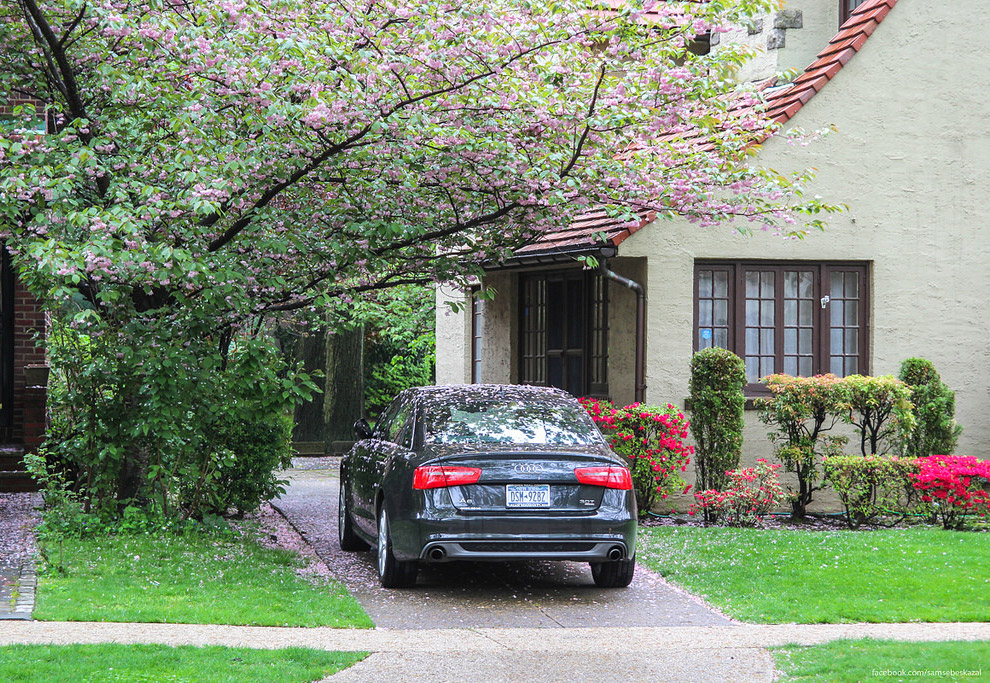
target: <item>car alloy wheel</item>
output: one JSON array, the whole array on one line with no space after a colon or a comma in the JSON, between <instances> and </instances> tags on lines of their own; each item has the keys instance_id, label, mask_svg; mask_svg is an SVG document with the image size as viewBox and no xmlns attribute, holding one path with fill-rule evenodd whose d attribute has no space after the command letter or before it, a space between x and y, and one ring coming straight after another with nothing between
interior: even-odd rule
<instances>
[{"instance_id":1,"label":"car alloy wheel","mask_svg":"<svg viewBox=\"0 0 990 683\"><path fill-rule=\"evenodd\" d=\"M395 558L393 550L387 513L383 504L378 516L377 568L382 588L402 588L414 586L418 570L418 565L416 561L401 561Z\"/></svg>"}]
</instances>

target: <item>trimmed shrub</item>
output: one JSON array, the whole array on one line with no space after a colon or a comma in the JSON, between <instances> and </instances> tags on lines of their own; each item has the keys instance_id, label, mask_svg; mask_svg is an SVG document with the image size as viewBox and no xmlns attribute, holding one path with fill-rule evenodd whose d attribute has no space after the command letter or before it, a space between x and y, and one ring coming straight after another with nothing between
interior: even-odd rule
<instances>
[{"instance_id":1,"label":"trimmed shrub","mask_svg":"<svg viewBox=\"0 0 990 683\"><path fill-rule=\"evenodd\" d=\"M858 375L850 375L841 380L842 388L845 395L844 402L848 404L844 419L858 430L860 434L862 456L888 452L888 447L900 441L911 432L915 422L910 399L911 391L906 384L890 375L874 377Z\"/></svg>"},{"instance_id":2,"label":"trimmed shrub","mask_svg":"<svg viewBox=\"0 0 990 683\"><path fill-rule=\"evenodd\" d=\"M292 421L288 416L274 415L269 418L246 422L223 416L215 432L214 452L211 459L217 464L203 507L205 511L222 515L231 507L241 513L254 511L263 503L284 492L287 481L278 478L277 471L291 466L292 449L291 445Z\"/></svg>"},{"instance_id":3,"label":"trimmed shrub","mask_svg":"<svg viewBox=\"0 0 990 683\"><path fill-rule=\"evenodd\" d=\"M919 473L919 465L915 459L878 455L858 456L836 455L825 458L823 464L823 476L830 482L844 506L847 525L851 528L858 528L861 524L875 521L882 516L904 516L916 506L919 498L910 475Z\"/></svg>"},{"instance_id":4,"label":"trimmed shrub","mask_svg":"<svg viewBox=\"0 0 990 683\"><path fill-rule=\"evenodd\" d=\"M640 516L645 515L661 500L676 492L687 492L690 488L681 476L686 470L694 451L693 447L685 445L689 422L671 403L664 407L635 404L616 409L608 402L582 398L580 400L608 441L613 450L627 459L632 475Z\"/></svg>"},{"instance_id":5,"label":"trimmed shrub","mask_svg":"<svg viewBox=\"0 0 990 683\"><path fill-rule=\"evenodd\" d=\"M695 353L690 364L691 370L690 391L692 432L696 445L695 465L697 474L697 488L703 490L723 490L729 482L728 470L738 468L743 439L744 389L746 382L744 361L730 351L715 346Z\"/></svg>"},{"instance_id":6,"label":"trimmed shrub","mask_svg":"<svg viewBox=\"0 0 990 683\"><path fill-rule=\"evenodd\" d=\"M798 480L798 490L791 493L793 515L799 518L805 515L807 506L812 502L814 491L821 490L819 464L826 455L841 454L841 447L847 440L843 437L824 434L835 426L841 414L848 412L848 405L843 387L843 380L831 374L808 377L794 377L782 374L774 374L761 379L771 392L771 397L757 399L760 420L769 427L768 437L776 446L776 454L788 470L796 473Z\"/></svg>"},{"instance_id":7,"label":"trimmed shrub","mask_svg":"<svg viewBox=\"0 0 990 683\"><path fill-rule=\"evenodd\" d=\"M911 388L911 400L914 406L913 413L916 425L910 435L902 441L902 449L904 454L910 457L926 457L937 454L954 452L963 428L954 420L955 404L955 395L941 379L932 362L921 358L909 358L902 363L899 378Z\"/></svg>"},{"instance_id":8,"label":"trimmed shrub","mask_svg":"<svg viewBox=\"0 0 990 683\"><path fill-rule=\"evenodd\" d=\"M696 502L691 507L689 514L703 513L707 524L713 523L731 526L755 526L767 515L784 501L785 493L781 486L777 472L782 465L769 463L764 459L757 459L756 466L725 472L728 483L725 490L705 490L695 494Z\"/></svg>"},{"instance_id":9,"label":"trimmed shrub","mask_svg":"<svg viewBox=\"0 0 990 683\"><path fill-rule=\"evenodd\" d=\"M977 514L984 517L990 510L990 461L980 460L971 456L943 455L933 455L928 457L918 458L919 470L917 474L910 475L913 485L921 494L921 500L934 506L938 518L946 529L960 529L964 523L964 514Z\"/></svg>"}]
</instances>

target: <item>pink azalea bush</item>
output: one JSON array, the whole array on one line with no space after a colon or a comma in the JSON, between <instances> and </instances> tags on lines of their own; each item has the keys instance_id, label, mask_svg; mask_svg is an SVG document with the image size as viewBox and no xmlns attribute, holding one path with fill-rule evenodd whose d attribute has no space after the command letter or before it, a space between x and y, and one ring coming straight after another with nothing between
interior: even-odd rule
<instances>
[{"instance_id":1,"label":"pink azalea bush","mask_svg":"<svg viewBox=\"0 0 990 683\"><path fill-rule=\"evenodd\" d=\"M706 519L731 526L754 526L785 500L785 493L780 483L778 472L781 464L770 464L766 459L758 459L755 466L725 472L730 484L724 491L709 489L695 494L696 501L691 507L689 514L694 515L700 511L705 513Z\"/></svg>"},{"instance_id":2,"label":"pink azalea bush","mask_svg":"<svg viewBox=\"0 0 990 683\"><path fill-rule=\"evenodd\" d=\"M636 403L620 408L613 407L609 402L582 397L581 402L605 436L613 450L627 459L631 469L640 513L645 514L661 500L676 492L687 493L691 487L681 478L694 453L694 448L684 443L688 436L689 420L670 403L664 407L643 405Z\"/></svg>"},{"instance_id":3,"label":"pink azalea bush","mask_svg":"<svg viewBox=\"0 0 990 683\"><path fill-rule=\"evenodd\" d=\"M977 514L984 518L990 510L990 461L978 459L972 456L950 455L934 455L917 459L920 469L919 473L910 475L914 487L921 492L921 500L934 506L937 515L946 529L958 529L963 525L963 514Z\"/></svg>"}]
</instances>

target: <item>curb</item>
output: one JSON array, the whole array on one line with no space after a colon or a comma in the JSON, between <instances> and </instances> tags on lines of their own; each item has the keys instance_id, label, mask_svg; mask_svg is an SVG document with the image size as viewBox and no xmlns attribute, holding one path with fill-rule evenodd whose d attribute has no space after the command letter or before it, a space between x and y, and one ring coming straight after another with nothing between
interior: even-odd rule
<instances>
[{"instance_id":1,"label":"curb","mask_svg":"<svg viewBox=\"0 0 990 683\"><path fill-rule=\"evenodd\" d=\"M25 561L21 564L17 583L12 594L9 602L5 600L0 606L0 620L31 620L35 602L37 582L37 576L34 559Z\"/></svg>"}]
</instances>

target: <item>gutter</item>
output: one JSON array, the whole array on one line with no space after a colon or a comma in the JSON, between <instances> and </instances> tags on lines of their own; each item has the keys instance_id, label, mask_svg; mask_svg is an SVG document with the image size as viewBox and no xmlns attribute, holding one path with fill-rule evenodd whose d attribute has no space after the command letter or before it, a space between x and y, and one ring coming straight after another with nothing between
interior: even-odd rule
<instances>
[{"instance_id":1,"label":"gutter","mask_svg":"<svg viewBox=\"0 0 990 683\"><path fill-rule=\"evenodd\" d=\"M599 265L600 271L604 277L630 289L636 293L637 299L636 309L635 374L635 384L634 395L636 403L644 403L646 386L645 379L645 291L642 285L628 278L623 277L608 269L606 261L603 257Z\"/></svg>"}]
</instances>

